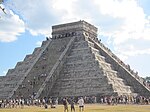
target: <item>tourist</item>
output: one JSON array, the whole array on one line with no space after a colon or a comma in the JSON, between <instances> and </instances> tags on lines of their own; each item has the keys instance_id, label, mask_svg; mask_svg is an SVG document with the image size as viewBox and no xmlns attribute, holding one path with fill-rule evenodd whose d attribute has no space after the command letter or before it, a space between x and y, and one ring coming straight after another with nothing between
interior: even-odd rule
<instances>
[{"instance_id":1,"label":"tourist","mask_svg":"<svg viewBox=\"0 0 150 112\"><path fill-rule=\"evenodd\" d=\"M0 108L2 108L2 100L0 100Z\"/></svg>"},{"instance_id":2,"label":"tourist","mask_svg":"<svg viewBox=\"0 0 150 112\"><path fill-rule=\"evenodd\" d=\"M79 107L79 111L82 112L84 111L84 101L82 97L78 100Z\"/></svg>"},{"instance_id":3,"label":"tourist","mask_svg":"<svg viewBox=\"0 0 150 112\"><path fill-rule=\"evenodd\" d=\"M24 108L24 99L20 99L20 104L21 108Z\"/></svg>"},{"instance_id":4,"label":"tourist","mask_svg":"<svg viewBox=\"0 0 150 112\"><path fill-rule=\"evenodd\" d=\"M64 98L63 101L64 108L64 112L66 112L67 111L68 112L68 104L67 98Z\"/></svg>"},{"instance_id":5,"label":"tourist","mask_svg":"<svg viewBox=\"0 0 150 112\"><path fill-rule=\"evenodd\" d=\"M72 112L72 110L75 112L75 105L74 107L75 103L73 100L73 98L70 103L71 105L71 112Z\"/></svg>"}]
</instances>

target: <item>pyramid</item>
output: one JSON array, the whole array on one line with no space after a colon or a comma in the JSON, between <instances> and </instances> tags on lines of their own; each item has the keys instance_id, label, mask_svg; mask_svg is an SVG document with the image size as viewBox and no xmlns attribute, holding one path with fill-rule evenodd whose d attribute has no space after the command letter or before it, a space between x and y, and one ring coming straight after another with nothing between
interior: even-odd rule
<instances>
[{"instance_id":1,"label":"pyramid","mask_svg":"<svg viewBox=\"0 0 150 112\"><path fill-rule=\"evenodd\" d=\"M115 54L100 41L98 40L97 35L97 31L98 29L94 26L84 21L79 21L71 23L63 24L52 26L52 38L47 38L47 40L42 43L41 47L35 48L32 54L27 55L22 62L18 62L14 69L9 69L5 76L0 77L0 99L13 98L19 97L28 98L33 97L37 98L48 97L61 97L70 96L68 97L77 96L108 96L112 95L116 96L123 95L135 95L150 96L150 91L143 83L143 79L131 70L129 65L124 64Z\"/></svg>"}]
</instances>

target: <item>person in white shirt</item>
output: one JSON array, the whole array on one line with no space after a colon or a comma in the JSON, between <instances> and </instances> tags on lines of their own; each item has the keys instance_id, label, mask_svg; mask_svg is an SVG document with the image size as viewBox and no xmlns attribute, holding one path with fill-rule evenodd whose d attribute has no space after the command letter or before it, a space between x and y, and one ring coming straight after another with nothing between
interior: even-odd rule
<instances>
[{"instance_id":1,"label":"person in white shirt","mask_svg":"<svg viewBox=\"0 0 150 112\"><path fill-rule=\"evenodd\" d=\"M78 100L79 107L79 111L82 112L84 111L84 101L82 97Z\"/></svg>"}]
</instances>

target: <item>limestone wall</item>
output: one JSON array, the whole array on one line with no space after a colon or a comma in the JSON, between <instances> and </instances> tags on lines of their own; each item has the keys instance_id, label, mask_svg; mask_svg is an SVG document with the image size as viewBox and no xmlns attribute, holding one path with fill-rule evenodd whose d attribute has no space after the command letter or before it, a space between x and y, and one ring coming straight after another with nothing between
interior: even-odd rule
<instances>
[{"instance_id":1,"label":"limestone wall","mask_svg":"<svg viewBox=\"0 0 150 112\"><path fill-rule=\"evenodd\" d=\"M85 33L91 36L96 37L97 35L97 28L94 26L84 21L79 21L77 22L76 22L64 24L52 26L52 38L62 38L72 36L77 36L79 35L84 31L88 33Z\"/></svg>"},{"instance_id":2,"label":"limestone wall","mask_svg":"<svg viewBox=\"0 0 150 112\"><path fill-rule=\"evenodd\" d=\"M92 50L89 46L93 45L90 42L86 41L85 40L84 36L78 36L78 37L74 43L69 54L68 55L64 64L62 71L59 76L59 77L55 83L50 94L50 96L81 96L94 95L106 93L109 94L113 94L114 92L111 84L108 84L108 80L106 76L104 76L102 71L99 69L99 65L94 56L92 52Z\"/></svg>"},{"instance_id":3,"label":"limestone wall","mask_svg":"<svg viewBox=\"0 0 150 112\"><path fill-rule=\"evenodd\" d=\"M65 38L61 39L57 39L51 40L51 42L43 52L39 58L30 71L23 81L21 85L19 87L15 92L14 96L12 97L15 97L19 95L19 96L23 96L24 98L28 98L32 96L32 95L36 95L36 94L43 83L53 67L56 62L59 58L61 54L65 49L68 42L69 42L70 38Z\"/></svg>"},{"instance_id":4,"label":"limestone wall","mask_svg":"<svg viewBox=\"0 0 150 112\"><path fill-rule=\"evenodd\" d=\"M105 57L106 61L111 64L114 70L118 72L117 74L118 76L119 77L123 79L127 85L131 86L132 87L131 91L132 89L133 93L136 93L140 95L146 96L150 96L150 90L145 86L144 86L142 82L141 82L132 75L134 74L132 74L123 66L111 55L109 53L106 49L105 51L105 48L100 45L99 46L97 42L95 45L95 46L98 50L99 49L101 55Z\"/></svg>"},{"instance_id":5,"label":"limestone wall","mask_svg":"<svg viewBox=\"0 0 150 112\"><path fill-rule=\"evenodd\" d=\"M46 42L42 42L45 44L41 44L43 45L39 48L36 48L33 52L33 54L27 55L24 60L25 61L18 62L15 67L16 68L10 69L9 69L6 75L7 76L4 76L2 81L0 81L0 98L2 99L6 98L11 97L11 96L14 92L14 88L15 90L19 85L25 76L28 71L29 70L39 54L40 54L42 48L43 49L45 46Z\"/></svg>"}]
</instances>

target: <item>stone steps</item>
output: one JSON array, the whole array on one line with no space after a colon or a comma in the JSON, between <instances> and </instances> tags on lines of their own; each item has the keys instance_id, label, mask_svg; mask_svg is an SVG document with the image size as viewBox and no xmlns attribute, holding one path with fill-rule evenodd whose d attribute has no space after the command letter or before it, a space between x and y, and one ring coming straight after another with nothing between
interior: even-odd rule
<instances>
[{"instance_id":1,"label":"stone steps","mask_svg":"<svg viewBox=\"0 0 150 112\"><path fill-rule=\"evenodd\" d=\"M112 65L106 62L105 58L104 57L100 55L99 50L95 48L91 48L95 50L94 52L95 56L99 63L100 68L103 72L106 77L107 77L110 84L112 84L112 85L114 88L115 92L120 92L120 91L124 92L124 93L128 91L129 92L131 93L131 87L126 85L126 84L123 79L119 78L117 74L117 71L112 70Z\"/></svg>"},{"instance_id":2,"label":"stone steps","mask_svg":"<svg viewBox=\"0 0 150 112\"><path fill-rule=\"evenodd\" d=\"M16 92L16 94L22 94L24 98L28 98L34 93L32 92L37 93L43 83L46 79L46 78L52 69L54 65L64 50L66 46L66 45L69 41L69 37L68 39L63 38L65 39L62 39L52 40L50 44L46 48L41 55L30 71L26 77L23 81L21 85ZM41 77L42 74L46 74L46 76L42 77L42 80ZM25 93L27 94L24 94Z\"/></svg>"},{"instance_id":3,"label":"stone steps","mask_svg":"<svg viewBox=\"0 0 150 112\"><path fill-rule=\"evenodd\" d=\"M75 56L79 54L82 55L86 54L90 54L91 53L91 49L89 48L83 48L79 49L72 49L72 50L69 55L70 56L74 55Z\"/></svg>"},{"instance_id":4,"label":"stone steps","mask_svg":"<svg viewBox=\"0 0 150 112\"><path fill-rule=\"evenodd\" d=\"M104 77L102 74L102 72L95 70L97 69L93 70L88 69L86 70L85 70L81 71L83 70L74 71L70 71L66 72L59 77L63 78L67 78L65 79L70 78L79 78L92 77L90 76L97 77ZM64 74L65 74L65 75L64 76ZM91 74L92 74L92 75L91 76Z\"/></svg>"},{"instance_id":5,"label":"stone steps","mask_svg":"<svg viewBox=\"0 0 150 112\"><path fill-rule=\"evenodd\" d=\"M130 93L134 92L133 87L132 89L130 85L129 87L125 84L127 84L125 80L121 77L120 78L120 74L118 73L114 73L112 74L111 72L111 74L106 71L107 69L109 70L109 67L105 67L107 66L101 68L105 69L103 70L105 71L107 72L104 73L108 75L106 75L110 81L114 86L118 85L121 86L121 84L123 88L131 88L129 89L130 91L128 92L132 92ZM108 58L107 54L106 56L107 53L105 52L105 55L102 54L104 53L100 53L104 50L102 50L98 53L101 55L103 55L103 56ZM114 69L114 67L112 63L111 64L111 66L110 67ZM102 60L100 59L102 58L98 59L100 62L104 60ZM109 62L111 61L107 61L109 59L105 59L108 63ZM98 58L98 54L96 54L96 58ZM115 71L117 71L116 68ZM125 94L125 89L124 92ZM103 47L102 45L101 47ZM96 49L98 49L97 47ZM113 80L115 81L112 81Z\"/></svg>"},{"instance_id":6,"label":"stone steps","mask_svg":"<svg viewBox=\"0 0 150 112\"><path fill-rule=\"evenodd\" d=\"M63 74L61 74L59 78L56 82L52 90L55 93L59 93L61 97L62 96L72 94L72 93L76 95L78 93L84 93L84 88L91 89L92 87L92 86L101 90L107 89L107 91L111 84L107 83L107 77L102 74L102 71L98 71L100 70L98 67L98 61L96 61L95 57L94 57L92 52L99 52L97 49L93 48L91 48L84 43L88 43L89 42L85 42L81 41L83 42L76 42L72 50L71 48L71 52L67 57L67 61L66 59L65 65L63 69ZM78 90L74 91L71 91L72 87L73 89L74 87ZM89 60L83 58L87 57L85 56L90 56ZM108 66L111 66L107 63L102 63ZM99 92L98 90L93 93ZM83 90L80 90L80 88L83 88ZM60 92L58 91L56 90L60 90ZM76 46L79 45L80 47ZM53 95L53 93L50 94ZM81 45L82 44L84 45ZM81 57L82 56L84 57ZM102 89L101 88L102 86ZM111 88L112 90L112 87Z\"/></svg>"},{"instance_id":7,"label":"stone steps","mask_svg":"<svg viewBox=\"0 0 150 112\"><path fill-rule=\"evenodd\" d=\"M100 66L105 69L112 70L111 65L111 64L104 62L99 62L99 66Z\"/></svg>"},{"instance_id":8,"label":"stone steps","mask_svg":"<svg viewBox=\"0 0 150 112\"><path fill-rule=\"evenodd\" d=\"M72 49L77 49L80 48L78 49L88 47L88 42L83 40L82 41L74 42L74 46L73 44Z\"/></svg>"},{"instance_id":9,"label":"stone steps","mask_svg":"<svg viewBox=\"0 0 150 112\"><path fill-rule=\"evenodd\" d=\"M98 54L95 54L96 59L101 62L103 62L104 61L105 63L105 59L106 58Z\"/></svg>"},{"instance_id":10,"label":"stone steps","mask_svg":"<svg viewBox=\"0 0 150 112\"><path fill-rule=\"evenodd\" d=\"M8 98L11 93L13 93L13 90L18 86L18 82L20 82L26 73L32 65L37 57L40 53L43 48L47 42L45 42L41 47L35 48L32 54L26 55L26 56L23 61L18 62L15 67L14 69L9 69L6 76L5 77L3 82L1 82L1 86L3 89L3 94L0 94L0 98ZM9 91L6 90L8 89Z\"/></svg>"},{"instance_id":11,"label":"stone steps","mask_svg":"<svg viewBox=\"0 0 150 112\"><path fill-rule=\"evenodd\" d=\"M98 61L76 61L78 62L66 63L66 66L65 64L64 69L68 70L66 71L72 70L76 70L85 69L89 69L94 67L99 64L96 62Z\"/></svg>"},{"instance_id":12,"label":"stone steps","mask_svg":"<svg viewBox=\"0 0 150 112\"><path fill-rule=\"evenodd\" d=\"M93 94L94 95L99 94L99 91L101 91L105 93L106 95L107 93L105 92L108 92L108 94L111 93L112 89L111 86L105 85L107 86L100 87L96 85L95 87L94 85L91 87L85 87L71 88L60 88L55 90L57 91L53 91L53 92L51 96L82 96L80 95L85 96L91 96Z\"/></svg>"},{"instance_id":13,"label":"stone steps","mask_svg":"<svg viewBox=\"0 0 150 112\"><path fill-rule=\"evenodd\" d=\"M90 47L90 48L92 52L92 53L97 54L99 54L99 50L93 47Z\"/></svg>"},{"instance_id":14,"label":"stone steps","mask_svg":"<svg viewBox=\"0 0 150 112\"><path fill-rule=\"evenodd\" d=\"M75 56L73 55L67 57L67 62L72 63L70 62L83 61L93 60L94 59L94 55L92 54L87 54L81 55L79 54Z\"/></svg>"},{"instance_id":15,"label":"stone steps","mask_svg":"<svg viewBox=\"0 0 150 112\"><path fill-rule=\"evenodd\" d=\"M90 46L90 47L94 47L94 44L93 43L89 41L81 40L82 41L78 41L74 42L74 46L73 44L72 49L77 48L75 49L80 48L84 48Z\"/></svg>"}]
</instances>

